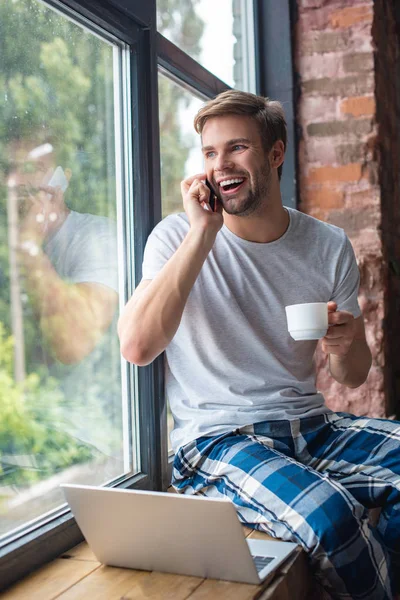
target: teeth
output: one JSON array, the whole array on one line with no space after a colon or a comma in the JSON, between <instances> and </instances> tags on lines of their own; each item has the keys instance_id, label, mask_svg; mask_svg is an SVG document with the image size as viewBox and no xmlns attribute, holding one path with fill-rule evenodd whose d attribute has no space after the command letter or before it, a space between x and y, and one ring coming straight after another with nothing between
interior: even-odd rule
<instances>
[{"instance_id":1,"label":"teeth","mask_svg":"<svg viewBox=\"0 0 400 600\"><path fill-rule=\"evenodd\" d=\"M221 187L226 187L224 186L230 185L236 183L241 183L245 180L243 179L238 178L236 179L231 179L223 181L220 184Z\"/></svg>"}]
</instances>

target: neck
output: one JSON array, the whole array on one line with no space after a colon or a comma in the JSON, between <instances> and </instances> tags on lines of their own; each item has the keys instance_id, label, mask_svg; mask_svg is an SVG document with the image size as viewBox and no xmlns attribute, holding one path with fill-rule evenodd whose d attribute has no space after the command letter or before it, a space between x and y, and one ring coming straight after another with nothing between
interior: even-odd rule
<instances>
[{"instance_id":1,"label":"neck","mask_svg":"<svg viewBox=\"0 0 400 600\"><path fill-rule=\"evenodd\" d=\"M266 243L275 241L281 237L287 229L289 224L289 215L287 210L283 206L279 187L279 183L277 186L272 186L267 197L258 210L248 216L229 215L224 211L224 223L230 231L239 237L248 241L260 243Z\"/></svg>"}]
</instances>

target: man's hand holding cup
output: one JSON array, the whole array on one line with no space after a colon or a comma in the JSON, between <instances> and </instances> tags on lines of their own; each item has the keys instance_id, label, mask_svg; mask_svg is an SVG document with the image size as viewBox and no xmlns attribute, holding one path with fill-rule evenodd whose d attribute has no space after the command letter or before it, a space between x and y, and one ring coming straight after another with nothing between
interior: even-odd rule
<instances>
[{"instance_id":1,"label":"man's hand holding cup","mask_svg":"<svg viewBox=\"0 0 400 600\"><path fill-rule=\"evenodd\" d=\"M349 351L355 336L355 320L353 315L347 311L337 311L337 304L334 302L328 302L328 320L329 328L327 333L322 340L322 350L328 354L333 354L339 356L345 356Z\"/></svg>"}]
</instances>

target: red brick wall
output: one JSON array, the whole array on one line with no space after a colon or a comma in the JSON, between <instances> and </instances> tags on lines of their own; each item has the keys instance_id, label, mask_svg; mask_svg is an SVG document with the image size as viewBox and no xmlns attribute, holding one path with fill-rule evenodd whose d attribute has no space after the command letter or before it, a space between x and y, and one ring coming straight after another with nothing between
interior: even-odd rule
<instances>
[{"instance_id":1,"label":"red brick wall","mask_svg":"<svg viewBox=\"0 0 400 600\"><path fill-rule=\"evenodd\" d=\"M324 394L331 409L376 416L388 416L384 383L384 370L385 356L382 324L385 303L386 272L381 235L381 189L378 177L374 50L371 30L374 16L373 0L297 0L297 20L294 33L295 56L294 61L300 88L300 94L296 109L299 128L299 180L300 210L343 228L349 236L355 251L361 274L361 288L359 300L365 318L367 338L373 355L373 365L367 382L355 391L338 384L329 376L326 356L317 350L318 387Z\"/></svg>"}]
</instances>

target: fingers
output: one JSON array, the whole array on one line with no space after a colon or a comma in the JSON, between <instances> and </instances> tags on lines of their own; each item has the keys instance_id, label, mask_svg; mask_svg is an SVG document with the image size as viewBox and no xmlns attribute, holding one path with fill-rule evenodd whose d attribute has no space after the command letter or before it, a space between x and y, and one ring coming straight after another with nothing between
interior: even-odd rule
<instances>
[{"instance_id":1,"label":"fingers","mask_svg":"<svg viewBox=\"0 0 400 600\"><path fill-rule=\"evenodd\" d=\"M328 322L329 326L327 334L324 337L322 341L322 350L328 354L334 354L339 356L343 356L347 354L354 338L354 318L352 314L346 311L329 311L329 305L337 307L336 303L332 302L328 302Z\"/></svg>"},{"instance_id":2,"label":"fingers","mask_svg":"<svg viewBox=\"0 0 400 600\"><path fill-rule=\"evenodd\" d=\"M41 186L40 189L42 193L43 203L44 207L47 204L48 210L52 211L51 214L54 215L54 211L62 211L65 207L64 194L60 186Z\"/></svg>"},{"instance_id":3,"label":"fingers","mask_svg":"<svg viewBox=\"0 0 400 600\"><path fill-rule=\"evenodd\" d=\"M201 206L206 210L210 212L212 212L212 210L210 204L207 202L203 201L202 203L201 201Z\"/></svg>"},{"instance_id":4,"label":"fingers","mask_svg":"<svg viewBox=\"0 0 400 600\"><path fill-rule=\"evenodd\" d=\"M28 188L28 197L31 203L31 207L42 208L49 200L53 202L56 198L57 200L64 197L60 187L55 188L50 186L41 186L33 191Z\"/></svg>"},{"instance_id":5,"label":"fingers","mask_svg":"<svg viewBox=\"0 0 400 600\"><path fill-rule=\"evenodd\" d=\"M211 210L209 203L210 192L206 185L198 179L195 179L190 187L189 192L193 195L197 196L199 201L206 203Z\"/></svg>"},{"instance_id":6,"label":"fingers","mask_svg":"<svg viewBox=\"0 0 400 600\"><path fill-rule=\"evenodd\" d=\"M214 234L218 233L223 224L222 208L219 207L219 203L217 203L217 210L212 211L210 204L210 191L206 183L206 173L200 173L190 177L181 182L181 187L184 209L188 217L191 227L195 228L199 226L208 228L209 231Z\"/></svg>"},{"instance_id":7,"label":"fingers","mask_svg":"<svg viewBox=\"0 0 400 600\"><path fill-rule=\"evenodd\" d=\"M335 312L337 309L337 303L332 301L327 302L328 312Z\"/></svg>"},{"instance_id":8,"label":"fingers","mask_svg":"<svg viewBox=\"0 0 400 600\"><path fill-rule=\"evenodd\" d=\"M322 350L327 354L333 354L339 356L345 356L348 352L351 345L351 341L347 340L337 344L327 342L324 337L322 344Z\"/></svg>"},{"instance_id":9,"label":"fingers","mask_svg":"<svg viewBox=\"0 0 400 600\"><path fill-rule=\"evenodd\" d=\"M205 184L199 178L195 177L189 187L187 188L187 180L184 182L182 182L183 186L182 192L184 197L188 196L194 198L200 203L204 203L208 205L209 201L210 194L209 190Z\"/></svg>"},{"instance_id":10,"label":"fingers","mask_svg":"<svg viewBox=\"0 0 400 600\"><path fill-rule=\"evenodd\" d=\"M349 323L349 322L354 320L354 318L352 314L347 311L337 311L333 312L328 313L328 324L331 325L343 325Z\"/></svg>"},{"instance_id":11,"label":"fingers","mask_svg":"<svg viewBox=\"0 0 400 600\"><path fill-rule=\"evenodd\" d=\"M39 190L46 193L46 194L50 195L52 200L63 196L63 193L60 186L54 186L56 187L50 186L41 186L40 185Z\"/></svg>"},{"instance_id":12,"label":"fingers","mask_svg":"<svg viewBox=\"0 0 400 600\"><path fill-rule=\"evenodd\" d=\"M342 329L341 330L339 325L338 327L334 326L336 327L329 328L327 334L323 337L332 340L336 340L344 337L344 333Z\"/></svg>"},{"instance_id":13,"label":"fingers","mask_svg":"<svg viewBox=\"0 0 400 600\"><path fill-rule=\"evenodd\" d=\"M206 173L200 173L195 175L194 175L187 178L181 182L181 187L182 193L187 193L187 192L195 180L201 181L205 181L206 177Z\"/></svg>"}]
</instances>

